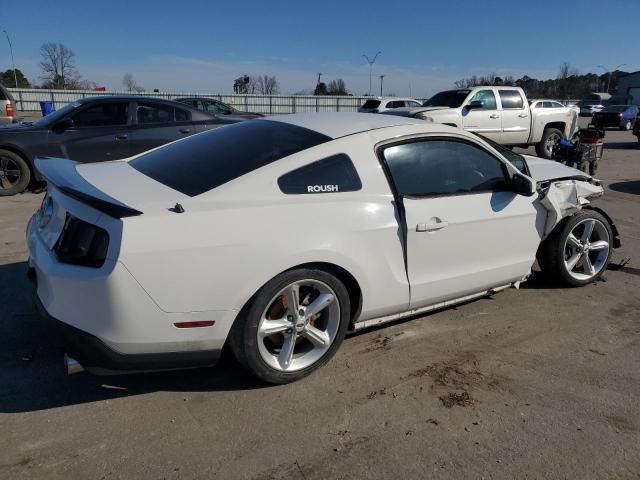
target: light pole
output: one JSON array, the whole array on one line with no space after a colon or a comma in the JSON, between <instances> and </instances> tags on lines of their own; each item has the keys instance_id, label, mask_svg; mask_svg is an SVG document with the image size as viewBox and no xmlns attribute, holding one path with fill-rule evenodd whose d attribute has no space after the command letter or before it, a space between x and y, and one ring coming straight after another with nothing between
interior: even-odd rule
<instances>
[{"instance_id":1,"label":"light pole","mask_svg":"<svg viewBox=\"0 0 640 480\"><path fill-rule=\"evenodd\" d=\"M3 30L9 44L12 61L12 64L14 76L15 88L18 88L18 85L16 72L12 47L12 43L11 42L8 34L6 30Z\"/></svg>"},{"instance_id":2,"label":"light pole","mask_svg":"<svg viewBox=\"0 0 640 480\"><path fill-rule=\"evenodd\" d=\"M380 77L380 95L382 98L383 94L383 81L384 75L381 74Z\"/></svg>"},{"instance_id":3,"label":"light pole","mask_svg":"<svg viewBox=\"0 0 640 480\"><path fill-rule=\"evenodd\" d=\"M381 53L381 51L378 51L375 56L371 59L365 54L363 54L363 56L367 61L369 63L370 69L370 82L369 95L371 95L372 87L372 68L377 58Z\"/></svg>"},{"instance_id":4,"label":"light pole","mask_svg":"<svg viewBox=\"0 0 640 480\"><path fill-rule=\"evenodd\" d=\"M608 77L606 93L609 93L611 76L613 71L615 71L619 68L623 66L625 66L628 64L623 63L610 70L605 67L602 65L598 65L597 68L601 68L606 72L604 73L608 73Z\"/></svg>"}]
</instances>

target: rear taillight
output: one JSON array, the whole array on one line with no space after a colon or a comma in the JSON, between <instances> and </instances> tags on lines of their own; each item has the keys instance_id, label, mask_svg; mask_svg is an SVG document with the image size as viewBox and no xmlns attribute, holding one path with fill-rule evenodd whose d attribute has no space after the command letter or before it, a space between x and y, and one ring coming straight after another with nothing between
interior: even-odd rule
<instances>
[{"instance_id":1,"label":"rear taillight","mask_svg":"<svg viewBox=\"0 0 640 480\"><path fill-rule=\"evenodd\" d=\"M12 103L10 101L6 106L6 116L11 117L15 116L14 115L14 108Z\"/></svg>"},{"instance_id":2,"label":"rear taillight","mask_svg":"<svg viewBox=\"0 0 640 480\"><path fill-rule=\"evenodd\" d=\"M101 228L67 214L63 230L54 248L57 257L60 262L65 263L90 267L98 268L102 266L106 258L109 240L108 233Z\"/></svg>"}]
</instances>

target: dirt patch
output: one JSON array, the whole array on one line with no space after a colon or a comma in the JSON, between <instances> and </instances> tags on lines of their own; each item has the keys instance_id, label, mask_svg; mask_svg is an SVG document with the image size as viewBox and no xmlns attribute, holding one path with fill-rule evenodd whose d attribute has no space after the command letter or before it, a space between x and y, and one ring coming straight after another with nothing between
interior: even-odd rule
<instances>
[{"instance_id":1,"label":"dirt patch","mask_svg":"<svg viewBox=\"0 0 640 480\"><path fill-rule=\"evenodd\" d=\"M394 338L400 336L404 334L404 332L399 332L394 334L384 335L381 334L374 338L371 345L365 349L365 352L370 352L383 349L388 351L391 347L390 344Z\"/></svg>"},{"instance_id":2,"label":"dirt patch","mask_svg":"<svg viewBox=\"0 0 640 480\"><path fill-rule=\"evenodd\" d=\"M465 407L474 405L474 400L466 390L461 392L451 392L445 395L441 395L439 398L445 408L451 408L454 406L458 406Z\"/></svg>"},{"instance_id":3,"label":"dirt patch","mask_svg":"<svg viewBox=\"0 0 640 480\"><path fill-rule=\"evenodd\" d=\"M477 368L478 362L473 360L473 369L465 369L459 364L452 362L444 362L436 363L410 373L408 377L422 377L427 376L433 379L434 385L441 386L467 386L472 383L476 383L479 378L484 376Z\"/></svg>"}]
</instances>

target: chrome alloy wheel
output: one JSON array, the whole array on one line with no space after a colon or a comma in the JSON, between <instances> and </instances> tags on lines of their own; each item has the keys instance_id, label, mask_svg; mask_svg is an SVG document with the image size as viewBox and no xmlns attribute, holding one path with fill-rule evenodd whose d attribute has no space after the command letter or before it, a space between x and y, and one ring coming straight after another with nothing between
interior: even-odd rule
<instances>
[{"instance_id":1,"label":"chrome alloy wheel","mask_svg":"<svg viewBox=\"0 0 640 480\"><path fill-rule=\"evenodd\" d=\"M562 140L562 136L555 132L550 134L547 138L545 142L545 149L548 154L550 159L553 152L553 148Z\"/></svg>"},{"instance_id":2,"label":"chrome alloy wheel","mask_svg":"<svg viewBox=\"0 0 640 480\"><path fill-rule=\"evenodd\" d=\"M21 172L19 167L14 160L9 157L0 156L0 188L7 189L11 188L19 182L21 177Z\"/></svg>"},{"instance_id":3,"label":"chrome alloy wheel","mask_svg":"<svg viewBox=\"0 0 640 480\"><path fill-rule=\"evenodd\" d=\"M610 240L608 230L602 222L596 219L588 218L576 224L567 237L564 247L564 261L565 267L570 276L580 281L589 280L597 275L605 266L609 255L610 247Z\"/></svg>"},{"instance_id":4,"label":"chrome alloy wheel","mask_svg":"<svg viewBox=\"0 0 640 480\"><path fill-rule=\"evenodd\" d=\"M261 357L269 366L277 370L290 372L303 369L320 360L334 342L340 326L340 306L335 292L325 283L312 279L305 279L289 284L274 296L261 316L258 328L258 346Z\"/></svg>"}]
</instances>

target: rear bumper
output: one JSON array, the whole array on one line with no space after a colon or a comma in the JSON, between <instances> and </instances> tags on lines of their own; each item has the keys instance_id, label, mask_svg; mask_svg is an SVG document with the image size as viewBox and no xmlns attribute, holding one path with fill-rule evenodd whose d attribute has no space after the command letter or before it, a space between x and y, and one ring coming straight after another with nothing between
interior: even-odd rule
<instances>
[{"instance_id":1,"label":"rear bumper","mask_svg":"<svg viewBox=\"0 0 640 480\"><path fill-rule=\"evenodd\" d=\"M215 364L219 360L221 349L209 350L137 354L122 354L111 348L97 337L54 318L46 311L38 299L37 304L40 315L48 321L56 324L60 337L60 342L65 353L74 359L87 371L94 374L130 373L153 370L166 370L210 366Z\"/></svg>"}]
</instances>

